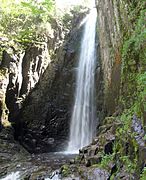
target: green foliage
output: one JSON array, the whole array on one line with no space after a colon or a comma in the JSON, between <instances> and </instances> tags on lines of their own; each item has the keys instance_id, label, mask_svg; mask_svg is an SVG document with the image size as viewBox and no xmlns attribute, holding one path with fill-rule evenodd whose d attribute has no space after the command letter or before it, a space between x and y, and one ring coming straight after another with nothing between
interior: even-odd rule
<instances>
[{"instance_id":1,"label":"green foliage","mask_svg":"<svg viewBox=\"0 0 146 180\"><path fill-rule=\"evenodd\" d=\"M73 14L69 11L70 12L67 12L63 15L62 20L63 23L67 29L71 27L71 23L73 18Z\"/></svg>"},{"instance_id":2,"label":"green foliage","mask_svg":"<svg viewBox=\"0 0 146 180\"><path fill-rule=\"evenodd\" d=\"M143 138L144 141L146 141L146 133L145 136Z\"/></svg>"},{"instance_id":3,"label":"green foliage","mask_svg":"<svg viewBox=\"0 0 146 180\"><path fill-rule=\"evenodd\" d=\"M6 75L8 72L9 71L5 68L0 68L0 76L1 78L6 76Z\"/></svg>"},{"instance_id":4,"label":"green foliage","mask_svg":"<svg viewBox=\"0 0 146 180\"><path fill-rule=\"evenodd\" d=\"M145 110L146 112L146 72L144 72L139 74L138 73L137 79L138 89L137 87L138 93L138 98L136 103L135 101L134 107L135 105L134 109L136 113L137 111L137 114L140 116L138 117L142 117L143 114L142 114Z\"/></svg>"},{"instance_id":5,"label":"green foliage","mask_svg":"<svg viewBox=\"0 0 146 180\"><path fill-rule=\"evenodd\" d=\"M88 9L86 6L78 5L74 5L76 6L73 6L67 10L60 16L60 20L62 21L64 26L65 26L66 29L70 29L74 18L75 15L76 17L80 14L81 15L82 13L82 15L87 13Z\"/></svg>"},{"instance_id":6,"label":"green foliage","mask_svg":"<svg viewBox=\"0 0 146 180\"><path fill-rule=\"evenodd\" d=\"M125 41L123 48L123 52L122 54L124 59L128 57L129 55L130 57L136 54L133 54L134 52L139 53L139 50L143 50L146 37L145 20L145 16L146 10L142 10L140 13L140 15L138 21L137 21L135 29L133 33L127 41ZM145 60L146 61L144 57L142 60ZM144 55L146 55L145 52Z\"/></svg>"},{"instance_id":7,"label":"green foliage","mask_svg":"<svg viewBox=\"0 0 146 180\"><path fill-rule=\"evenodd\" d=\"M0 0L1 7L0 8L0 37L4 37L14 41L20 43L25 46L32 42L36 42L37 41L41 42L45 41L48 34L52 34L52 28L56 29L56 24L61 25L65 26L61 29L67 31L71 28L71 26L73 15L83 12L81 10L85 11L85 8L80 8L83 6L74 6L70 9L65 10L67 11L62 11L58 9L55 5L55 1L53 0L20 0L10 0L12 1L6 0Z\"/></svg>"},{"instance_id":8,"label":"green foliage","mask_svg":"<svg viewBox=\"0 0 146 180\"><path fill-rule=\"evenodd\" d=\"M132 109L126 109L120 116L116 117L112 117L111 119L114 118L114 123L115 121L118 125L119 124L116 129L116 136L115 141L113 145L113 153L109 155L105 154L102 154L102 161L98 164L93 165L92 167L102 168L108 170L108 171L111 170L111 167L114 163L116 167L116 169L113 175L112 173L112 177L114 180L114 178L121 170L122 167L124 169L122 170L130 174L134 173L139 171L138 166L138 146L137 142L135 138L136 135L133 131L132 133L131 125L131 121L133 116L134 110Z\"/></svg>"},{"instance_id":9,"label":"green foliage","mask_svg":"<svg viewBox=\"0 0 146 180\"><path fill-rule=\"evenodd\" d=\"M70 173L70 169L69 165L63 165L62 168L62 173L63 177L67 177Z\"/></svg>"},{"instance_id":10,"label":"green foliage","mask_svg":"<svg viewBox=\"0 0 146 180\"><path fill-rule=\"evenodd\" d=\"M146 9L145 8L145 2L142 0L140 1L136 1L134 6L134 4L128 7L129 9L130 7L129 12L133 14L136 14L135 19L132 19L133 27L134 27L131 33L128 37L126 41L124 41L122 52L122 81L120 102L123 106L124 109L130 109L131 113L131 115L135 113L139 118L144 119L143 115L146 110L146 72L145 74L146 66L146 53L145 49L146 45L145 39L146 39L145 18Z\"/></svg>"},{"instance_id":11,"label":"green foliage","mask_svg":"<svg viewBox=\"0 0 146 180\"><path fill-rule=\"evenodd\" d=\"M114 154L109 155L105 154L104 156L103 154L102 160L100 164L100 168L101 167L105 169L109 169L108 168L109 163L113 161L114 157Z\"/></svg>"},{"instance_id":12,"label":"green foliage","mask_svg":"<svg viewBox=\"0 0 146 180\"><path fill-rule=\"evenodd\" d=\"M122 156L118 159L120 159L121 163L125 168L128 173L134 173L136 169L136 166L137 162L132 162L134 161L130 160L129 156Z\"/></svg>"},{"instance_id":13,"label":"green foliage","mask_svg":"<svg viewBox=\"0 0 146 180\"><path fill-rule=\"evenodd\" d=\"M146 167L144 167L144 168L141 175L140 180L145 180L146 178Z\"/></svg>"},{"instance_id":14,"label":"green foliage","mask_svg":"<svg viewBox=\"0 0 146 180\"><path fill-rule=\"evenodd\" d=\"M95 168L100 168L109 170L110 168L109 169L110 163L112 163L113 162L115 155L114 153L109 155L107 154L102 153L102 155L101 153L102 158L101 162L97 164L93 164L92 167Z\"/></svg>"},{"instance_id":15,"label":"green foliage","mask_svg":"<svg viewBox=\"0 0 146 180\"><path fill-rule=\"evenodd\" d=\"M48 21L50 15L51 15L50 13L52 12L54 4L52 0L45 0L38 2L37 3L32 0L27 1L29 2L23 2L22 0L21 4L22 6L27 8L33 16L39 16L41 20L45 23L47 21Z\"/></svg>"},{"instance_id":16,"label":"green foliage","mask_svg":"<svg viewBox=\"0 0 146 180\"><path fill-rule=\"evenodd\" d=\"M1 7L0 8L0 23L1 21L0 30L0 36L3 37L7 37L11 40L12 39L23 43L27 42L30 42L37 39L39 35L38 33L39 27L40 29L41 24L48 22L49 22L49 18L53 15L53 12L54 4L52 0L42 0L41 2L37 1L30 0L26 1L21 0L19 1L14 0L10 1L6 0L0 0Z\"/></svg>"},{"instance_id":17,"label":"green foliage","mask_svg":"<svg viewBox=\"0 0 146 180\"><path fill-rule=\"evenodd\" d=\"M117 120L121 123L119 127L117 128L116 133L116 139L114 147L114 154L116 154L116 159L117 167L120 171L121 166L123 166L125 171L128 173L135 173L135 172L139 173L140 170L138 160L138 155L139 147L138 143L135 138L137 135L136 133L132 131L132 122L133 114L135 114L135 106L134 104L131 108L127 109L124 110L122 114L117 118L120 120Z\"/></svg>"}]
</instances>

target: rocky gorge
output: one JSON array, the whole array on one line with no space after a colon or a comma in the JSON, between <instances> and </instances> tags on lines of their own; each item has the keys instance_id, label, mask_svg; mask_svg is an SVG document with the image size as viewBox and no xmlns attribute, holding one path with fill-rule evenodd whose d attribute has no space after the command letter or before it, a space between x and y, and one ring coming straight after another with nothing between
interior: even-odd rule
<instances>
[{"instance_id":1,"label":"rocky gorge","mask_svg":"<svg viewBox=\"0 0 146 180\"><path fill-rule=\"evenodd\" d=\"M21 172L21 176L15 179L44 179L49 177L52 179L51 175L52 171L60 169L58 173L61 179L85 179L89 180L124 179L128 180L133 179L145 179L146 175L146 136L145 132L146 120L146 80L145 33L146 4L143 0L137 1L119 0L96 0L97 18L97 34L96 41L97 59L95 79L97 126L96 136L91 144L79 150L79 155L53 155L54 152L59 152L64 151L68 143L70 123L76 83L75 80L75 75L80 48L81 38L83 31L83 24L81 23L88 13L89 9L82 7L76 8L66 14L61 22L54 18L49 21L51 25L47 28L47 32L41 33L41 41L37 40L23 43L15 42L15 40L4 36L0 37L1 41L0 100L0 161L1 165L0 172L0 178L4 177L12 172Z\"/></svg>"}]
</instances>

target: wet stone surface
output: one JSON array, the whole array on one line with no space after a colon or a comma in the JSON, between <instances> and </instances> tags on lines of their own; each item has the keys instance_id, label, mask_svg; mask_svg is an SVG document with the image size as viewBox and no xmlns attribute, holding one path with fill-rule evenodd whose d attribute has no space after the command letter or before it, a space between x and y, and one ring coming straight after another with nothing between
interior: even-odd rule
<instances>
[{"instance_id":1,"label":"wet stone surface","mask_svg":"<svg viewBox=\"0 0 146 180\"><path fill-rule=\"evenodd\" d=\"M0 133L0 179L11 176L10 180L11 179L15 179L13 180L20 179L18 180L25 179L30 180L39 179L43 179L52 177L52 172L56 170L60 169L61 166L67 163L72 159L75 158L75 155L69 155L61 153L54 153L34 154L30 154L19 144L14 140L13 135L13 129L9 128L2 129Z\"/></svg>"},{"instance_id":2,"label":"wet stone surface","mask_svg":"<svg viewBox=\"0 0 146 180\"><path fill-rule=\"evenodd\" d=\"M69 159L73 158L74 156L65 155L61 154L50 153L44 153L46 154L34 155L28 155L24 157L23 158L23 159L19 158L15 161L16 160L10 161L6 161L6 158L5 161L1 164L0 173L0 178L2 178L2 179L10 174L19 172L19 179L29 179L31 180L36 179L40 179L49 178L53 177L52 172L60 169L61 166L69 162ZM59 175L59 172L58 173Z\"/></svg>"}]
</instances>

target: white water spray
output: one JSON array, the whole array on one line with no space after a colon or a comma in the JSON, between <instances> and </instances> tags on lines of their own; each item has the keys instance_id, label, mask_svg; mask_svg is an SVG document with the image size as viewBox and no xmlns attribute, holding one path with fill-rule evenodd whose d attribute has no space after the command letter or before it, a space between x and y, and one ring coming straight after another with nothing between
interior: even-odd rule
<instances>
[{"instance_id":1,"label":"white water spray","mask_svg":"<svg viewBox=\"0 0 146 180\"><path fill-rule=\"evenodd\" d=\"M74 104L72 116L70 130L70 135L69 144L67 150L69 152L75 152L79 150L81 148L91 143L94 135L95 135L96 126L95 113L95 106L94 102L95 98L94 89L95 71L96 63L95 49L96 29L96 23L97 15L96 8L93 8L87 18L87 20L85 24L83 36L82 40L81 49L78 67L77 76L77 82L75 98L75 102Z\"/></svg>"},{"instance_id":2,"label":"white water spray","mask_svg":"<svg viewBox=\"0 0 146 180\"><path fill-rule=\"evenodd\" d=\"M17 172L13 172L5 177L5 178L0 179L2 180L20 180L20 174L18 170Z\"/></svg>"}]
</instances>

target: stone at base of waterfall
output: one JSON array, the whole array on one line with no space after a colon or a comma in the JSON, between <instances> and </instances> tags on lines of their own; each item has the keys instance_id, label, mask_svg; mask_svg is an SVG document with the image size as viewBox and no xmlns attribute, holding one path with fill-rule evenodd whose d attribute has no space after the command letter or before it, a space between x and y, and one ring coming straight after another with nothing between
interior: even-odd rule
<instances>
[{"instance_id":1,"label":"stone at base of waterfall","mask_svg":"<svg viewBox=\"0 0 146 180\"><path fill-rule=\"evenodd\" d=\"M42 140L48 144L53 144L55 140L53 139L55 138L44 138L46 139Z\"/></svg>"},{"instance_id":2,"label":"stone at base of waterfall","mask_svg":"<svg viewBox=\"0 0 146 180\"><path fill-rule=\"evenodd\" d=\"M87 178L89 180L104 180L109 179L110 175L111 174L107 171L103 169L97 168L92 168L91 170L84 174L87 174L85 176L85 180Z\"/></svg>"},{"instance_id":3,"label":"stone at base of waterfall","mask_svg":"<svg viewBox=\"0 0 146 180\"><path fill-rule=\"evenodd\" d=\"M93 145L87 146L79 150L79 154L82 155L87 154L89 156L94 156L98 150L98 145L96 144L97 145Z\"/></svg>"},{"instance_id":4,"label":"stone at base of waterfall","mask_svg":"<svg viewBox=\"0 0 146 180\"><path fill-rule=\"evenodd\" d=\"M86 159L85 160L86 167L92 166L92 165L100 163L102 159L102 157L98 155L90 157L89 157Z\"/></svg>"}]
</instances>

